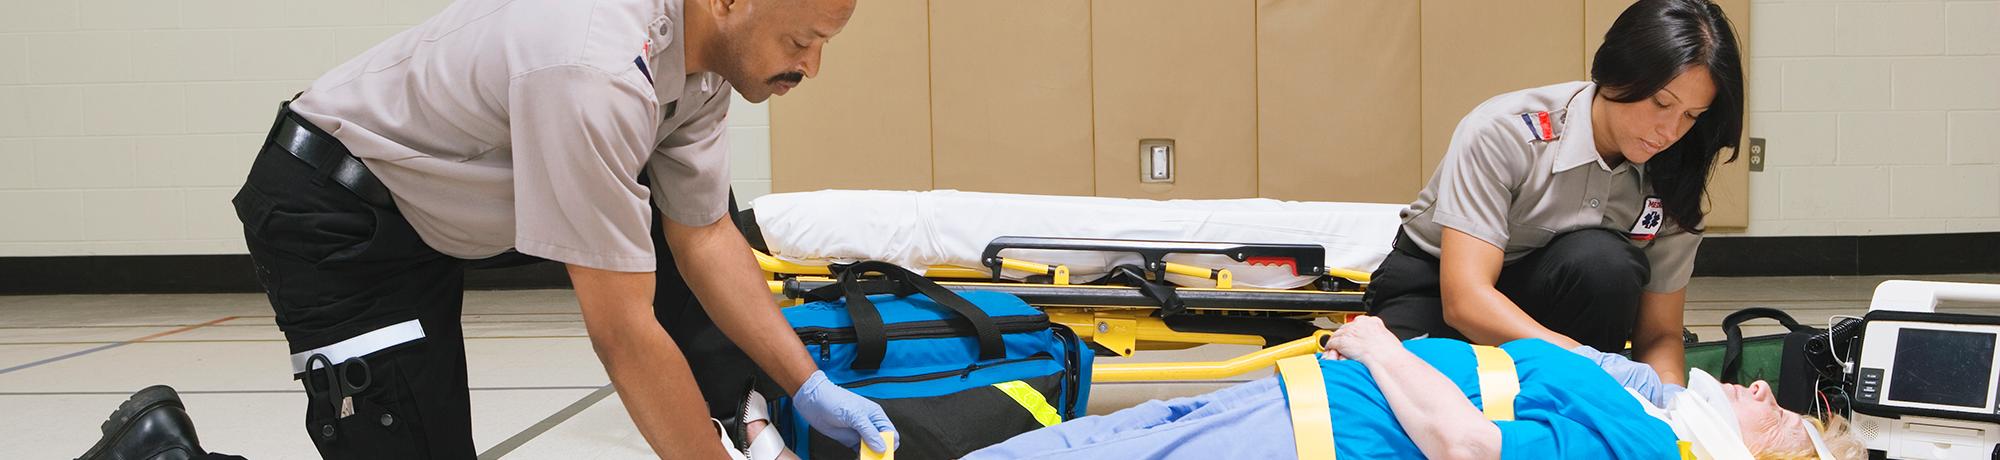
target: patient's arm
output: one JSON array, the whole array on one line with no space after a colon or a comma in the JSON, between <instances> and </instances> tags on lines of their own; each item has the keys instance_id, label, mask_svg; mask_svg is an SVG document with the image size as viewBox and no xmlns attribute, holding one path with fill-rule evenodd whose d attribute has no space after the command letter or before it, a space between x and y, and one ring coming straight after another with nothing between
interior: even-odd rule
<instances>
[{"instance_id":1,"label":"patient's arm","mask_svg":"<svg viewBox=\"0 0 2000 460\"><path fill-rule=\"evenodd\" d=\"M1501 443L1501 431L1466 399L1458 397L1436 397L1440 395L1458 395L1461 391L1447 377L1404 348L1377 318L1363 316L1357 318L1336 331L1328 346L1335 354L1362 363L1375 379L1398 422L1426 457L1436 459L1499 459Z\"/></svg>"}]
</instances>

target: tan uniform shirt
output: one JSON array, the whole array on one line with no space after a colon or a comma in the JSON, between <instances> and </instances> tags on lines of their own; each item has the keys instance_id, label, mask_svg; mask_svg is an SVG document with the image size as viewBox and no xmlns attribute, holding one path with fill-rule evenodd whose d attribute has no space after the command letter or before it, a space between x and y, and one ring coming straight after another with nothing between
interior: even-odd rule
<instances>
[{"instance_id":1,"label":"tan uniform shirt","mask_svg":"<svg viewBox=\"0 0 2000 460\"><path fill-rule=\"evenodd\" d=\"M522 253L593 268L631 272L654 271L656 262L649 234L648 188L635 181L642 168L651 173L651 190L666 218L694 227L715 222L727 209L728 175L723 123L732 89L716 74L686 75L680 0L458 0L425 22L394 36L318 78L291 108L341 141L386 184L402 212L428 245L457 258L482 258L516 247Z\"/></svg>"},{"instance_id":2,"label":"tan uniform shirt","mask_svg":"<svg viewBox=\"0 0 2000 460\"><path fill-rule=\"evenodd\" d=\"M1590 115L1597 87L1589 82L1571 82L1499 95L1479 105L1458 124L1442 162L1415 202L1403 212L1404 229L1415 244L1434 255L1440 254L1442 228L1450 227L1504 249L1508 264L1548 244L1556 235L1588 228L1603 228L1630 235L1653 191L1644 179L1644 167L1625 162L1614 168L1607 165L1594 147ZM1651 276L1646 291L1667 294L1686 287L1702 236L1684 231L1674 224L1654 221L1659 230L1651 240L1633 239L1649 258ZM1533 120L1537 112L1548 112L1551 133L1537 134Z\"/></svg>"}]
</instances>

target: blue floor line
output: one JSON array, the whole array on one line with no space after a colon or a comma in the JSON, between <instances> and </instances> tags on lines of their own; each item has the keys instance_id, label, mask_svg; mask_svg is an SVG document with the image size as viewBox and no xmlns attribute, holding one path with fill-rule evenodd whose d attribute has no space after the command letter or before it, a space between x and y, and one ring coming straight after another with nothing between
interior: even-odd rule
<instances>
[{"instance_id":1,"label":"blue floor line","mask_svg":"<svg viewBox=\"0 0 2000 460\"><path fill-rule=\"evenodd\" d=\"M1 375L50 363L64 360L130 344L136 342L130 341L107 344L54 357L44 359L3 369L0 369L0 375Z\"/></svg>"},{"instance_id":2,"label":"blue floor line","mask_svg":"<svg viewBox=\"0 0 2000 460\"><path fill-rule=\"evenodd\" d=\"M62 355L2 369L0 369L0 375L73 358L105 350L135 343L143 342L157 338L184 332L237 319L237 315L225 317L199 324L182 327L120 342L107 344Z\"/></svg>"}]
</instances>

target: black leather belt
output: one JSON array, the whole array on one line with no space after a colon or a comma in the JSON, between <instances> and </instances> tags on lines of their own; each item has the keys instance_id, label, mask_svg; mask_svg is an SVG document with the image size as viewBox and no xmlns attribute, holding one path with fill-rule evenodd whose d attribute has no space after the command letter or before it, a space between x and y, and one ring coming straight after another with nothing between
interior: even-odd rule
<instances>
[{"instance_id":1,"label":"black leather belt","mask_svg":"<svg viewBox=\"0 0 2000 460\"><path fill-rule=\"evenodd\" d=\"M326 177L347 189L369 204L385 208L395 208L389 189L336 139L320 130L289 109L289 103L281 107L279 120L272 134L272 143L318 170Z\"/></svg>"},{"instance_id":2,"label":"black leather belt","mask_svg":"<svg viewBox=\"0 0 2000 460\"><path fill-rule=\"evenodd\" d=\"M1421 260L1436 262L1439 258L1429 253L1416 244L1408 235L1406 229L1399 230L1392 248L1395 252L1399 252L1409 256L1415 257Z\"/></svg>"}]
</instances>

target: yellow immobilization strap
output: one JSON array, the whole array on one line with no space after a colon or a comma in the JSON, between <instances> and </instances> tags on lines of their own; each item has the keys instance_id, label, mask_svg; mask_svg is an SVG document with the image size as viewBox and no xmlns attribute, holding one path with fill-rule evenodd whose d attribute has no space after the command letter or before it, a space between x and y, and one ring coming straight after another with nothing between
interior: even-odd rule
<instances>
[{"instance_id":1,"label":"yellow immobilization strap","mask_svg":"<svg viewBox=\"0 0 2000 460\"><path fill-rule=\"evenodd\" d=\"M1324 378L1319 366L1317 354L1308 354L1277 360L1277 369L1284 384L1299 459L1335 459L1335 449L1329 403L1326 392Z\"/></svg>"},{"instance_id":2,"label":"yellow immobilization strap","mask_svg":"<svg viewBox=\"0 0 2000 460\"><path fill-rule=\"evenodd\" d=\"M1473 350L1476 358L1484 415L1491 421L1510 421L1515 419L1514 402L1520 390L1520 384L1515 364L1509 353L1497 347L1474 345Z\"/></svg>"},{"instance_id":3,"label":"yellow immobilization strap","mask_svg":"<svg viewBox=\"0 0 2000 460\"><path fill-rule=\"evenodd\" d=\"M867 443L862 442L859 447L858 460L894 460L894 450L897 446L897 433L892 431L890 432L881 432L880 435L889 449L887 452L880 452L874 451Z\"/></svg>"},{"instance_id":4,"label":"yellow immobilization strap","mask_svg":"<svg viewBox=\"0 0 2000 460\"><path fill-rule=\"evenodd\" d=\"M1044 426L1052 426L1062 422L1062 418L1058 411L1049 404L1041 393L1021 380L997 383L992 385L1002 391L1034 416L1036 420Z\"/></svg>"},{"instance_id":5,"label":"yellow immobilization strap","mask_svg":"<svg viewBox=\"0 0 2000 460\"><path fill-rule=\"evenodd\" d=\"M1691 442L1685 441L1677 441L1678 450L1680 454L1680 458L1683 460L1697 460L1697 457L1693 454Z\"/></svg>"}]
</instances>

